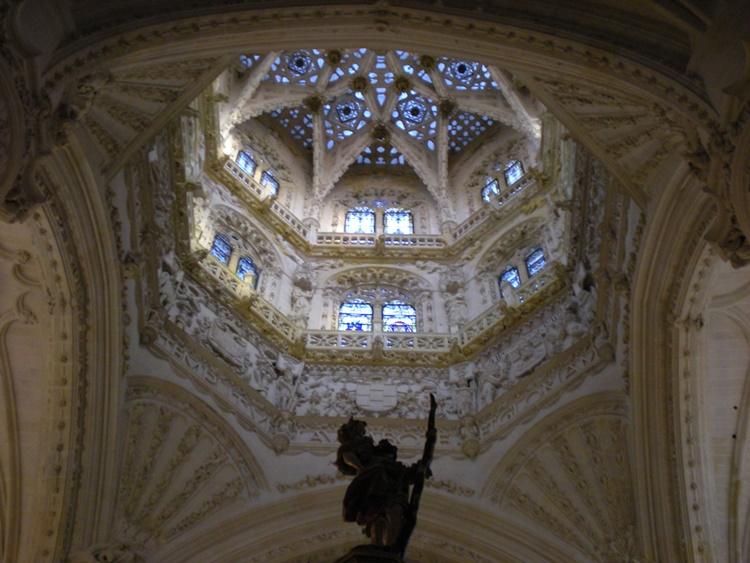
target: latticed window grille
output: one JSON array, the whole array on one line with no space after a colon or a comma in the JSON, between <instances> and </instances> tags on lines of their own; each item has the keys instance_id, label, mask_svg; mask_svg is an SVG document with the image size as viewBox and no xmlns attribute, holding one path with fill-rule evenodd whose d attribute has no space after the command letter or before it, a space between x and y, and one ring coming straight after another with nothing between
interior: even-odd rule
<instances>
[{"instance_id":1,"label":"latticed window grille","mask_svg":"<svg viewBox=\"0 0 750 563\"><path fill-rule=\"evenodd\" d=\"M279 183L277 179L268 171L264 171L261 176L261 185L269 188L271 192L274 196L278 195L279 189Z\"/></svg>"},{"instance_id":2,"label":"latticed window grille","mask_svg":"<svg viewBox=\"0 0 750 563\"><path fill-rule=\"evenodd\" d=\"M213 256L223 264L228 265L232 252L232 247L227 237L222 234L216 234L210 252Z\"/></svg>"},{"instance_id":3,"label":"latticed window grille","mask_svg":"<svg viewBox=\"0 0 750 563\"><path fill-rule=\"evenodd\" d=\"M413 217L411 212L407 210L393 208L386 210L383 216L384 228L384 234L413 234L414 230L413 223Z\"/></svg>"},{"instance_id":4,"label":"latticed window grille","mask_svg":"<svg viewBox=\"0 0 750 563\"><path fill-rule=\"evenodd\" d=\"M259 274L259 270L251 258L244 256L238 260L236 271L236 275L242 280L252 282L253 287L257 287L257 285Z\"/></svg>"},{"instance_id":5,"label":"latticed window grille","mask_svg":"<svg viewBox=\"0 0 750 563\"><path fill-rule=\"evenodd\" d=\"M248 152L244 151L240 151L237 156L236 162L243 171L249 175L252 176L255 172L257 165L256 161L252 157Z\"/></svg>"},{"instance_id":6,"label":"latticed window grille","mask_svg":"<svg viewBox=\"0 0 750 563\"><path fill-rule=\"evenodd\" d=\"M373 234L375 231L375 212L371 209L367 207L358 207L348 211L346 215L344 229L346 233L352 233Z\"/></svg>"},{"instance_id":7,"label":"latticed window grille","mask_svg":"<svg viewBox=\"0 0 750 563\"><path fill-rule=\"evenodd\" d=\"M546 259L543 252L542 248L538 248L533 251L526 257L525 262L527 270L529 277L533 277L546 266Z\"/></svg>"},{"instance_id":8,"label":"latticed window grille","mask_svg":"<svg viewBox=\"0 0 750 563\"><path fill-rule=\"evenodd\" d=\"M512 160L506 164L504 168L504 174L507 186L510 186L514 184L523 177L524 173L523 165L520 161L516 160Z\"/></svg>"},{"instance_id":9,"label":"latticed window grille","mask_svg":"<svg viewBox=\"0 0 750 563\"><path fill-rule=\"evenodd\" d=\"M503 283L509 285L513 288L518 288L521 284L521 280L519 270L515 267L510 267L503 272L499 279L499 283L502 292Z\"/></svg>"},{"instance_id":10,"label":"latticed window grille","mask_svg":"<svg viewBox=\"0 0 750 563\"><path fill-rule=\"evenodd\" d=\"M383 305L382 311L383 332L416 332L416 311L414 307L400 301L393 301Z\"/></svg>"},{"instance_id":11,"label":"latticed window grille","mask_svg":"<svg viewBox=\"0 0 750 563\"><path fill-rule=\"evenodd\" d=\"M484 202L489 203L494 199L498 197L500 193L500 188L498 180L494 178L488 178L487 182L483 188L482 187L481 195Z\"/></svg>"},{"instance_id":12,"label":"latticed window grille","mask_svg":"<svg viewBox=\"0 0 750 563\"><path fill-rule=\"evenodd\" d=\"M338 319L338 331L372 331L372 324L373 310L372 305L362 300L356 300L345 302L340 305Z\"/></svg>"}]
</instances>

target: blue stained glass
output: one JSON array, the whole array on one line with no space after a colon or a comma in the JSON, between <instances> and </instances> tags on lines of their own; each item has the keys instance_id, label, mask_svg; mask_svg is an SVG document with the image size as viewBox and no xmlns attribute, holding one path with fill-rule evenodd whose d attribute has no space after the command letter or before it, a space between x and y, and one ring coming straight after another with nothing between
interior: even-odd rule
<instances>
[{"instance_id":1,"label":"blue stained glass","mask_svg":"<svg viewBox=\"0 0 750 563\"><path fill-rule=\"evenodd\" d=\"M349 122L357 117L360 113L359 106L355 101L351 100L347 100L339 103L335 106L336 112L338 116L339 121L343 123Z\"/></svg>"},{"instance_id":2,"label":"blue stained glass","mask_svg":"<svg viewBox=\"0 0 750 563\"><path fill-rule=\"evenodd\" d=\"M236 162L242 170L251 176L254 174L257 165L254 159L250 155L250 154L244 151L240 151L237 156Z\"/></svg>"},{"instance_id":3,"label":"blue stained glass","mask_svg":"<svg viewBox=\"0 0 750 563\"><path fill-rule=\"evenodd\" d=\"M453 75L457 80L464 81L469 81L473 75L475 71L475 63L464 61L453 61L450 66L450 70Z\"/></svg>"},{"instance_id":4,"label":"blue stained glass","mask_svg":"<svg viewBox=\"0 0 750 563\"><path fill-rule=\"evenodd\" d=\"M473 141L495 123L491 118L470 113L464 112L459 112L448 121L449 147L452 152L457 152Z\"/></svg>"},{"instance_id":5,"label":"blue stained glass","mask_svg":"<svg viewBox=\"0 0 750 563\"><path fill-rule=\"evenodd\" d=\"M523 167L520 161L516 160L512 160L505 165L504 170L505 179L508 186L512 185L523 177L524 174Z\"/></svg>"},{"instance_id":6,"label":"blue stained glass","mask_svg":"<svg viewBox=\"0 0 750 563\"><path fill-rule=\"evenodd\" d=\"M392 301L382 306L382 312L383 328L384 332L416 332L416 311L414 307L399 301Z\"/></svg>"},{"instance_id":7,"label":"blue stained glass","mask_svg":"<svg viewBox=\"0 0 750 563\"><path fill-rule=\"evenodd\" d=\"M510 267L502 273L500 277L500 283L502 288L503 281L509 285L514 288L520 287L521 283L520 275L518 269L514 267Z\"/></svg>"},{"instance_id":8,"label":"blue stained glass","mask_svg":"<svg viewBox=\"0 0 750 563\"><path fill-rule=\"evenodd\" d=\"M476 62L443 58L437 60L436 68L440 72L447 87L462 91L470 90L475 91L481 91L489 89L498 89L497 83L493 80L492 75L488 68L484 65Z\"/></svg>"},{"instance_id":9,"label":"blue stained glass","mask_svg":"<svg viewBox=\"0 0 750 563\"><path fill-rule=\"evenodd\" d=\"M264 171L261 176L261 184L266 187L270 188L273 195L277 195L279 190L279 183L273 175L268 171Z\"/></svg>"},{"instance_id":10,"label":"blue stained glass","mask_svg":"<svg viewBox=\"0 0 750 563\"><path fill-rule=\"evenodd\" d=\"M401 209L389 209L385 211L383 218L384 220L384 234L413 234L413 220L412 213L409 211Z\"/></svg>"},{"instance_id":11,"label":"blue stained glass","mask_svg":"<svg viewBox=\"0 0 750 563\"><path fill-rule=\"evenodd\" d=\"M236 272L236 274L240 279L244 281L249 274L253 283L254 287L257 286L258 276L258 272L257 268L252 260L248 257L241 257L238 261Z\"/></svg>"},{"instance_id":12,"label":"blue stained glass","mask_svg":"<svg viewBox=\"0 0 750 563\"><path fill-rule=\"evenodd\" d=\"M399 105L400 113L403 119L405 119L414 123L420 123L424 120L426 112L427 111L425 105L419 101L414 99L410 99Z\"/></svg>"},{"instance_id":13,"label":"blue stained glass","mask_svg":"<svg viewBox=\"0 0 750 563\"><path fill-rule=\"evenodd\" d=\"M211 250L211 254L219 260L223 264L228 265L232 251L232 247L225 235L217 234L214 239Z\"/></svg>"},{"instance_id":14,"label":"blue stained glass","mask_svg":"<svg viewBox=\"0 0 750 563\"><path fill-rule=\"evenodd\" d=\"M359 207L348 211L346 215L344 229L346 233L356 233L371 234L375 232L375 213L372 209L365 207Z\"/></svg>"},{"instance_id":15,"label":"blue stained glass","mask_svg":"<svg viewBox=\"0 0 750 563\"><path fill-rule=\"evenodd\" d=\"M312 65L312 61L309 55L306 51L301 50L288 55L286 63L290 71L300 75L307 73L310 69Z\"/></svg>"},{"instance_id":16,"label":"blue stained glass","mask_svg":"<svg viewBox=\"0 0 750 563\"><path fill-rule=\"evenodd\" d=\"M546 266L546 259L543 252L542 248L537 248L530 254L526 257L525 261L527 270L529 277L533 277Z\"/></svg>"},{"instance_id":17,"label":"blue stained glass","mask_svg":"<svg viewBox=\"0 0 750 563\"><path fill-rule=\"evenodd\" d=\"M372 306L362 300L353 300L348 302L342 303L339 309L338 326L338 331L372 331L372 317L373 313Z\"/></svg>"},{"instance_id":18,"label":"blue stained glass","mask_svg":"<svg viewBox=\"0 0 750 563\"><path fill-rule=\"evenodd\" d=\"M488 181L483 188L481 192L482 198L485 202L490 203L492 199L497 197L500 193L499 183L497 179L492 178L488 178Z\"/></svg>"},{"instance_id":19,"label":"blue stained glass","mask_svg":"<svg viewBox=\"0 0 750 563\"><path fill-rule=\"evenodd\" d=\"M244 67L249 68L253 66L257 61L261 59L261 55L256 54L252 55L240 55L240 62Z\"/></svg>"}]
</instances>

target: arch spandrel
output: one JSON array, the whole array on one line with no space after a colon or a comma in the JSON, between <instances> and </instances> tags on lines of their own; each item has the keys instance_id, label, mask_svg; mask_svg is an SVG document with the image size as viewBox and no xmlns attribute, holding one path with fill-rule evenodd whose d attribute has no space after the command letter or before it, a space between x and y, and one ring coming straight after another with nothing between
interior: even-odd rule
<instances>
[{"instance_id":1,"label":"arch spandrel","mask_svg":"<svg viewBox=\"0 0 750 563\"><path fill-rule=\"evenodd\" d=\"M166 563L181 561L190 554L205 557L206 561L241 560L255 563L303 561L318 552L331 559L320 559L321 563L342 555L351 547L362 542L361 532L354 526L342 526L340 512L345 488L337 485L277 501L239 515L217 528L207 530L186 542L164 551L162 560ZM570 551L555 543L542 540L518 523L502 515L441 494L435 494L424 497L419 519L420 525L413 538L415 560L424 563L436 561L455 563L467 561L500 562L565 560L571 556ZM434 553L439 554L437 559L428 558Z\"/></svg>"}]
</instances>

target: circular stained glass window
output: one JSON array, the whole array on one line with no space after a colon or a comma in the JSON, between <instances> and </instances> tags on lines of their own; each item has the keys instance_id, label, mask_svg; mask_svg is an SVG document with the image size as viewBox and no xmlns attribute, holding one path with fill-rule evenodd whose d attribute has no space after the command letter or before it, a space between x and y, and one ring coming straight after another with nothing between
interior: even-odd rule
<instances>
[{"instance_id":1,"label":"circular stained glass window","mask_svg":"<svg viewBox=\"0 0 750 563\"><path fill-rule=\"evenodd\" d=\"M308 53L304 51L297 51L287 56L287 65L290 71L301 75L307 73L310 69L312 65L312 61Z\"/></svg>"},{"instance_id":2,"label":"circular stained glass window","mask_svg":"<svg viewBox=\"0 0 750 563\"><path fill-rule=\"evenodd\" d=\"M359 106L354 100L345 100L347 101L342 101L336 104L335 108L340 122L345 123L355 119L359 114Z\"/></svg>"},{"instance_id":3,"label":"circular stained glass window","mask_svg":"<svg viewBox=\"0 0 750 563\"><path fill-rule=\"evenodd\" d=\"M400 109L402 118L413 123L420 123L424 120L426 112L426 106L417 100L411 99L401 104Z\"/></svg>"},{"instance_id":4,"label":"circular stained glass window","mask_svg":"<svg viewBox=\"0 0 750 563\"><path fill-rule=\"evenodd\" d=\"M455 61L450 65L451 72L455 78L462 81L466 81L470 79L474 73L475 69L474 63L469 62L465 61Z\"/></svg>"}]
</instances>

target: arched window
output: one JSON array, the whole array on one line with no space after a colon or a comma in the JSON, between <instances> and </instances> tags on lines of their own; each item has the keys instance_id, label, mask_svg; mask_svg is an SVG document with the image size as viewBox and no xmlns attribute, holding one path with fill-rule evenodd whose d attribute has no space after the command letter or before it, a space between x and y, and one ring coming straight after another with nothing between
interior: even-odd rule
<instances>
[{"instance_id":1,"label":"arched window","mask_svg":"<svg viewBox=\"0 0 750 563\"><path fill-rule=\"evenodd\" d=\"M261 185L269 188L271 192L274 196L278 195L279 189L279 184L278 180L274 177L272 173L266 170L262 172L261 179Z\"/></svg>"},{"instance_id":2,"label":"arched window","mask_svg":"<svg viewBox=\"0 0 750 563\"><path fill-rule=\"evenodd\" d=\"M505 165L504 170L504 174L506 183L509 187L514 184L523 177L524 173L523 165L520 161L516 160L511 160Z\"/></svg>"},{"instance_id":3,"label":"arched window","mask_svg":"<svg viewBox=\"0 0 750 563\"><path fill-rule=\"evenodd\" d=\"M500 275L499 282L500 288L502 293L503 284L509 285L513 288L517 288L521 286L521 281L519 271L516 267L509 267Z\"/></svg>"},{"instance_id":4,"label":"arched window","mask_svg":"<svg viewBox=\"0 0 750 563\"><path fill-rule=\"evenodd\" d=\"M236 274L241 280L250 282L255 287L257 287L259 272L252 259L246 256L242 256L238 261L236 270Z\"/></svg>"},{"instance_id":5,"label":"arched window","mask_svg":"<svg viewBox=\"0 0 750 563\"><path fill-rule=\"evenodd\" d=\"M367 207L357 207L348 211L346 215L344 229L346 233L358 233L373 234L375 231L375 212L371 209Z\"/></svg>"},{"instance_id":6,"label":"arched window","mask_svg":"<svg viewBox=\"0 0 750 563\"><path fill-rule=\"evenodd\" d=\"M546 266L546 260L542 248L537 248L528 255L525 260L526 267L529 277L533 277Z\"/></svg>"},{"instance_id":7,"label":"arched window","mask_svg":"<svg viewBox=\"0 0 750 563\"><path fill-rule=\"evenodd\" d=\"M254 175L257 165L255 160L251 156L248 152L244 151L240 151L237 156L236 162L242 170L250 176Z\"/></svg>"},{"instance_id":8,"label":"arched window","mask_svg":"<svg viewBox=\"0 0 750 563\"><path fill-rule=\"evenodd\" d=\"M373 310L372 305L362 300L356 299L351 301L345 302L340 305L338 319L338 331L372 331L372 326Z\"/></svg>"},{"instance_id":9,"label":"arched window","mask_svg":"<svg viewBox=\"0 0 750 563\"><path fill-rule=\"evenodd\" d=\"M407 210L393 208L385 211L383 217L385 234L413 234L414 230L413 225L413 217L411 212Z\"/></svg>"},{"instance_id":10,"label":"arched window","mask_svg":"<svg viewBox=\"0 0 750 563\"><path fill-rule=\"evenodd\" d=\"M482 188L481 195L484 202L489 203L495 198L499 196L500 192L500 188L498 180L496 178L488 177L485 186Z\"/></svg>"},{"instance_id":11,"label":"arched window","mask_svg":"<svg viewBox=\"0 0 750 563\"><path fill-rule=\"evenodd\" d=\"M416 311L414 307L399 301L392 301L382 306L382 320L384 332L416 332Z\"/></svg>"},{"instance_id":12,"label":"arched window","mask_svg":"<svg viewBox=\"0 0 750 563\"><path fill-rule=\"evenodd\" d=\"M227 237L222 234L216 234L210 251L212 255L224 265L228 265L232 252L232 247Z\"/></svg>"}]
</instances>

